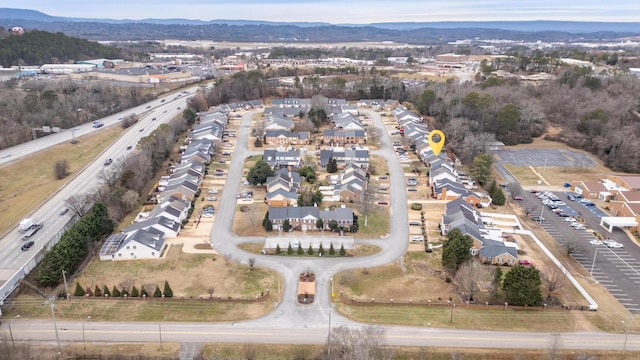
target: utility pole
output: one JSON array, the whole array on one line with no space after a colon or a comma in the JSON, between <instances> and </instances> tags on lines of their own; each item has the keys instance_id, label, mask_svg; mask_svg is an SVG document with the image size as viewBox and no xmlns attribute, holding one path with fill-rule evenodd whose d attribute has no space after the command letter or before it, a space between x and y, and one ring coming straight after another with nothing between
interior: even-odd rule
<instances>
[{"instance_id":1,"label":"utility pole","mask_svg":"<svg viewBox=\"0 0 640 360\"><path fill-rule=\"evenodd\" d=\"M593 275L593 274L595 263L596 258L598 251L598 249L595 249L595 251L591 266L590 273L592 277Z\"/></svg>"},{"instance_id":2,"label":"utility pole","mask_svg":"<svg viewBox=\"0 0 640 360\"><path fill-rule=\"evenodd\" d=\"M18 315L14 316L16 317L10 321L8 325L13 349L15 350L15 344L11 325L14 319L16 319L20 317L19 313Z\"/></svg>"},{"instance_id":3,"label":"utility pole","mask_svg":"<svg viewBox=\"0 0 640 360\"><path fill-rule=\"evenodd\" d=\"M65 288L65 292L67 300L71 299L70 298L70 295L67 281L66 276L66 272L63 268L62 272Z\"/></svg>"},{"instance_id":4,"label":"utility pole","mask_svg":"<svg viewBox=\"0 0 640 360\"><path fill-rule=\"evenodd\" d=\"M83 320L82 325L82 336L83 346L83 350L86 350L85 341L85 322L90 319L91 319L91 316L89 316Z\"/></svg>"}]
</instances>

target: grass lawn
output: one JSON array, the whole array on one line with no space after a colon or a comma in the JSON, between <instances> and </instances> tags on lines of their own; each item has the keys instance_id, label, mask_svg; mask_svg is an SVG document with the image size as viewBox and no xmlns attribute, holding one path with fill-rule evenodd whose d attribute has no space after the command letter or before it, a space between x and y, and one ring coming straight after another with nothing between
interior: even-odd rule
<instances>
[{"instance_id":1,"label":"grass lawn","mask_svg":"<svg viewBox=\"0 0 640 360\"><path fill-rule=\"evenodd\" d=\"M78 143L74 145L69 142L62 143L43 151L0 167L0 217L4 221L0 221L0 235L12 227L66 183L108 146L124 131L120 126L112 126L94 134L78 138ZM64 179L56 180L54 174L54 163L59 160L68 160L70 175ZM61 209L64 204L60 204Z\"/></svg>"},{"instance_id":2,"label":"grass lawn","mask_svg":"<svg viewBox=\"0 0 640 360\"><path fill-rule=\"evenodd\" d=\"M358 214L358 218L359 228L357 233L348 233L356 238L378 238L389 233L389 213L386 208L381 208L369 215L367 221L367 226L365 226L365 219L363 215Z\"/></svg>"}]
</instances>

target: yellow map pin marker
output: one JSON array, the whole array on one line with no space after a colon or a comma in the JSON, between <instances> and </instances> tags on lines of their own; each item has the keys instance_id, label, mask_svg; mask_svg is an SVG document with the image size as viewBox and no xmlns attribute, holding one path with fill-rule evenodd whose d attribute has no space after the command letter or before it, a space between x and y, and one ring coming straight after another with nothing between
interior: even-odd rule
<instances>
[{"instance_id":1,"label":"yellow map pin marker","mask_svg":"<svg viewBox=\"0 0 640 360\"><path fill-rule=\"evenodd\" d=\"M430 146L433 152L436 156L438 156L442 149L445 141L445 136L443 132L439 130L432 130L428 135L427 139ZM440 139L434 140L434 136L440 137L438 138Z\"/></svg>"}]
</instances>

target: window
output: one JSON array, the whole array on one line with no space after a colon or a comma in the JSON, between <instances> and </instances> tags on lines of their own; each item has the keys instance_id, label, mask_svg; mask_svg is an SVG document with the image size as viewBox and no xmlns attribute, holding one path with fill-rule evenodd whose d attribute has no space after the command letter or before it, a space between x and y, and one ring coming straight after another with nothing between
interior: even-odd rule
<instances>
[{"instance_id":1,"label":"window","mask_svg":"<svg viewBox=\"0 0 640 360\"><path fill-rule=\"evenodd\" d=\"M503 259L504 258L499 258L498 261L499 264L502 264L504 262Z\"/></svg>"},{"instance_id":2,"label":"window","mask_svg":"<svg viewBox=\"0 0 640 360\"><path fill-rule=\"evenodd\" d=\"M133 249L136 249L136 246L134 244Z\"/></svg>"},{"instance_id":3,"label":"window","mask_svg":"<svg viewBox=\"0 0 640 360\"><path fill-rule=\"evenodd\" d=\"M130 246L127 246L126 249L130 249Z\"/></svg>"},{"instance_id":4,"label":"window","mask_svg":"<svg viewBox=\"0 0 640 360\"><path fill-rule=\"evenodd\" d=\"M134 253L132 253L129 255L134 256Z\"/></svg>"}]
</instances>

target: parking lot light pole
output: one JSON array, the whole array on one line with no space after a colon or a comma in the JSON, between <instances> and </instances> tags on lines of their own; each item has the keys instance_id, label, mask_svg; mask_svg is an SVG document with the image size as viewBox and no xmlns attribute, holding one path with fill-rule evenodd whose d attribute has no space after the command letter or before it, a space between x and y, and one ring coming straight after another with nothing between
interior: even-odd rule
<instances>
[{"instance_id":1,"label":"parking lot light pole","mask_svg":"<svg viewBox=\"0 0 640 360\"><path fill-rule=\"evenodd\" d=\"M621 322L624 326L625 324L625 336L623 346L623 352L626 352L627 341L628 339L631 323L633 321L633 317L630 317L628 321L626 323L623 319Z\"/></svg>"},{"instance_id":2,"label":"parking lot light pole","mask_svg":"<svg viewBox=\"0 0 640 360\"><path fill-rule=\"evenodd\" d=\"M13 321L14 320L20 317L19 313L18 315L14 316L16 317L10 321L8 325L9 330L10 334L10 336L12 344L12 347L15 351L15 344L11 325Z\"/></svg>"},{"instance_id":3,"label":"parking lot light pole","mask_svg":"<svg viewBox=\"0 0 640 360\"><path fill-rule=\"evenodd\" d=\"M595 251L591 266L590 273L592 277L593 275L593 274L595 263L596 258L598 251L598 249L595 249Z\"/></svg>"},{"instance_id":4,"label":"parking lot light pole","mask_svg":"<svg viewBox=\"0 0 640 360\"><path fill-rule=\"evenodd\" d=\"M159 336L160 350L163 350L162 341L162 328L161 326L162 322L161 322L158 324L159 328ZM166 320L166 316L163 317L162 321Z\"/></svg>"}]
</instances>

